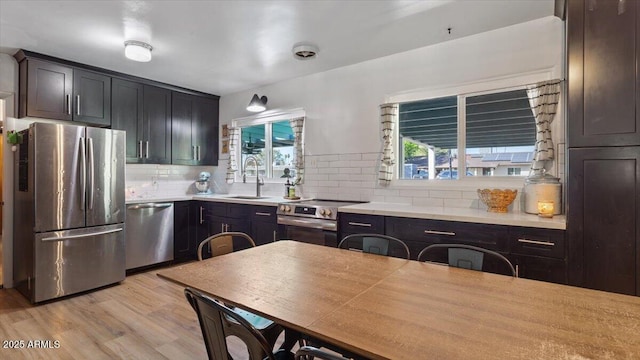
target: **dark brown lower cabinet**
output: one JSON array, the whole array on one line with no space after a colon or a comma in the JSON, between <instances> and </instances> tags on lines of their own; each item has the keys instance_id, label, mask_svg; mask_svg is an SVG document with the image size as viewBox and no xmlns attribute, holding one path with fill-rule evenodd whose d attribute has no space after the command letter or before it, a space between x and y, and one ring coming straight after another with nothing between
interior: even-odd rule
<instances>
[{"instance_id":1,"label":"dark brown lower cabinet","mask_svg":"<svg viewBox=\"0 0 640 360\"><path fill-rule=\"evenodd\" d=\"M254 240L257 245L263 245L268 243L278 241L278 228L276 210L276 206L251 206L251 231L250 235Z\"/></svg>"},{"instance_id":2,"label":"dark brown lower cabinet","mask_svg":"<svg viewBox=\"0 0 640 360\"><path fill-rule=\"evenodd\" d=\"M207 235L207 231L206 224L201 219L202 210L201 209L201 203L196 201L183 201L174 203L174 261L184 261L197 259L197 248L199 244Z\"/></svg>"},{"instance_id":3,"label":"dark brown lower cabinet","mask_svg":"<svg viewBox=\"0 0 640 360\"><path fill-rule=\"evenodd\" d=\"M578 286L633 295L640 295L640 147L612 147L608 148L585 148L569 150L568 208L569 272L569 284Z\"/></svg>"},{"instance_id":4,"label":"dark brown lower cabinet","mask_svg":"<svg viewBox=\"0 0 640 360\"><path fill-rule=\"evenodd\" d=\"M529 279L551 282L561 284L567 284L567 267L565 259L558 259L534 256L516 255L507 256L516 269L519 277Z\"/></svg>"}]
</instances>

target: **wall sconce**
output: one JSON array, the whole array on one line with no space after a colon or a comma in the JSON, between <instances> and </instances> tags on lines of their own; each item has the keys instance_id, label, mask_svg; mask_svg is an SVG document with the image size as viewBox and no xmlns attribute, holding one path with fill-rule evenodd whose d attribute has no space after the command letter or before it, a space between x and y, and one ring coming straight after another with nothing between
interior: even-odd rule
<instances>
[{"instance_id":1,"label":"wall sconce","mask_svg":"<svg viewBox=\"0 0 640 360\"><path fill-rule=\"evenodd\" d=\"M260 112L266 110L267 97L263 96L259 98L257 94L254 94L249 104L246 109L251 112Z\"/></svg>"},{"instance_id":2,"label":"wall sconce","mask_svg":"<svg viewBox=\"0 0 640 360\"><path fill-rule=\"evenodd\" d=\"M128 40L124 42L125 48L125 55L128 59L140 62L149 62L152 57L151 52L153 48L152 46L146 43L138 41L132 40Z\"/></svg>"}]
</instances>

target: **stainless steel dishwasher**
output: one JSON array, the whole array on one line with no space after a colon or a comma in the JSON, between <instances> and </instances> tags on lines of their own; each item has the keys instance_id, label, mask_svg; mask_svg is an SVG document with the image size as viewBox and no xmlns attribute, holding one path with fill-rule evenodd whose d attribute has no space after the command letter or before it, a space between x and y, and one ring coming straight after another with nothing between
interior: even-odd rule
<instances>
[{"instance_id":1,"label":"stainless steel dishwasher","mask_svg":"<svg viewBox=\"0 0 640 360\"><path fill-rule=\"evenodd\" d=\"M126 210L125 231L126 255L126 268L127 270L173 260L174 256L174 210L173 203L142 203L128 205Z\"/></svg>"}]
</instances>

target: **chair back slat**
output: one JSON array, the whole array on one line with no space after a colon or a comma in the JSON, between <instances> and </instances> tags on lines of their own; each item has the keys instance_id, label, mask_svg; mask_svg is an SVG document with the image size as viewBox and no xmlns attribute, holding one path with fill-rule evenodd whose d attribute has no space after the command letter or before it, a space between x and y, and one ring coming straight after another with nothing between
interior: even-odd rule
<instances>
[{"instance_id":1,"label":"chair back slat","mask_svg":"<svg viewBox=\"0 0 640 360\"><path fill-rule=\"evenodd\" d=\"M480 271L483 269L483 265L484 253L473 250L468 249L456 248L448 248L448 262L450 266Z\"/></svg>"},{"instance_id":2,"label":"chair back slat","mask_svg":"<svg viewBox=\"0 0 640 360\"><path fill-rule=\"evenodd\" d=\"M497 269L490 266L490 272L501 274L506 274L517 277L516 271L512 263L503 255L497 252L475 246L463 244L432 244L423 249L417 257L418 261L432 261L448 263L449 266L463 268L480 271L486 271L488 261L493 265L497 265ZM446 261L443 257L442 251L447 250Z\"/></svg>"},{"instance_id":3,"label":"chair back slat","mask_svg":"<svg viewBox=\"0 0 640 360\"><path fill-rule=\"evenodd\" d=\"M352 234L344 237L338 246L338 248L347 249L380 255L410 259L410 252L408 246L403 241L391 236L379 234Z\"/></svg>"}]
</instances>

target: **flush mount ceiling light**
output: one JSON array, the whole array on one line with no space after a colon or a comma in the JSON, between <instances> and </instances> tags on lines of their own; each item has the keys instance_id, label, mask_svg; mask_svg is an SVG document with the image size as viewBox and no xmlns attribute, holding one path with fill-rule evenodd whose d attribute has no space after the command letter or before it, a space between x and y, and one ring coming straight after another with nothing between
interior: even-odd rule
<instances>
[{"instance_id":1,"label":"flush mount ceiling light","mask_svg":"<svg viewBox=\"0 0 640 360\"><path fill-rule=\"evenodd\" d=\"M267 97L266 96L258 97L258 95L254 94L249 104L246 109L251 112L260 112L266 110Z\"/></svg>"},{"instance_id":2,"label":"flush mount ceiling light","mask_svg":"<svg viewBox=\"0 0 640 360\"><path fill-rule=\"evenodd\" d=\"M308 60L316 58L319 51L319 48L315 45L308 43L298 43L293 46L292 51L296 59L303 60Z\"/></svg>"},{"instance_id":3,"label":"flush mount ceiling light","mask_svg":"<svg viewBox=\"0 0 640 360\"><path fill-rule=\"evenodd\" d=\"M140 62L149 62L152 58L151 52L153 48L152 46L146 43L140 41L132 40L128 40L124 42L125 48L125 56L129 59Z\"/></svg>"}]
</instances>

